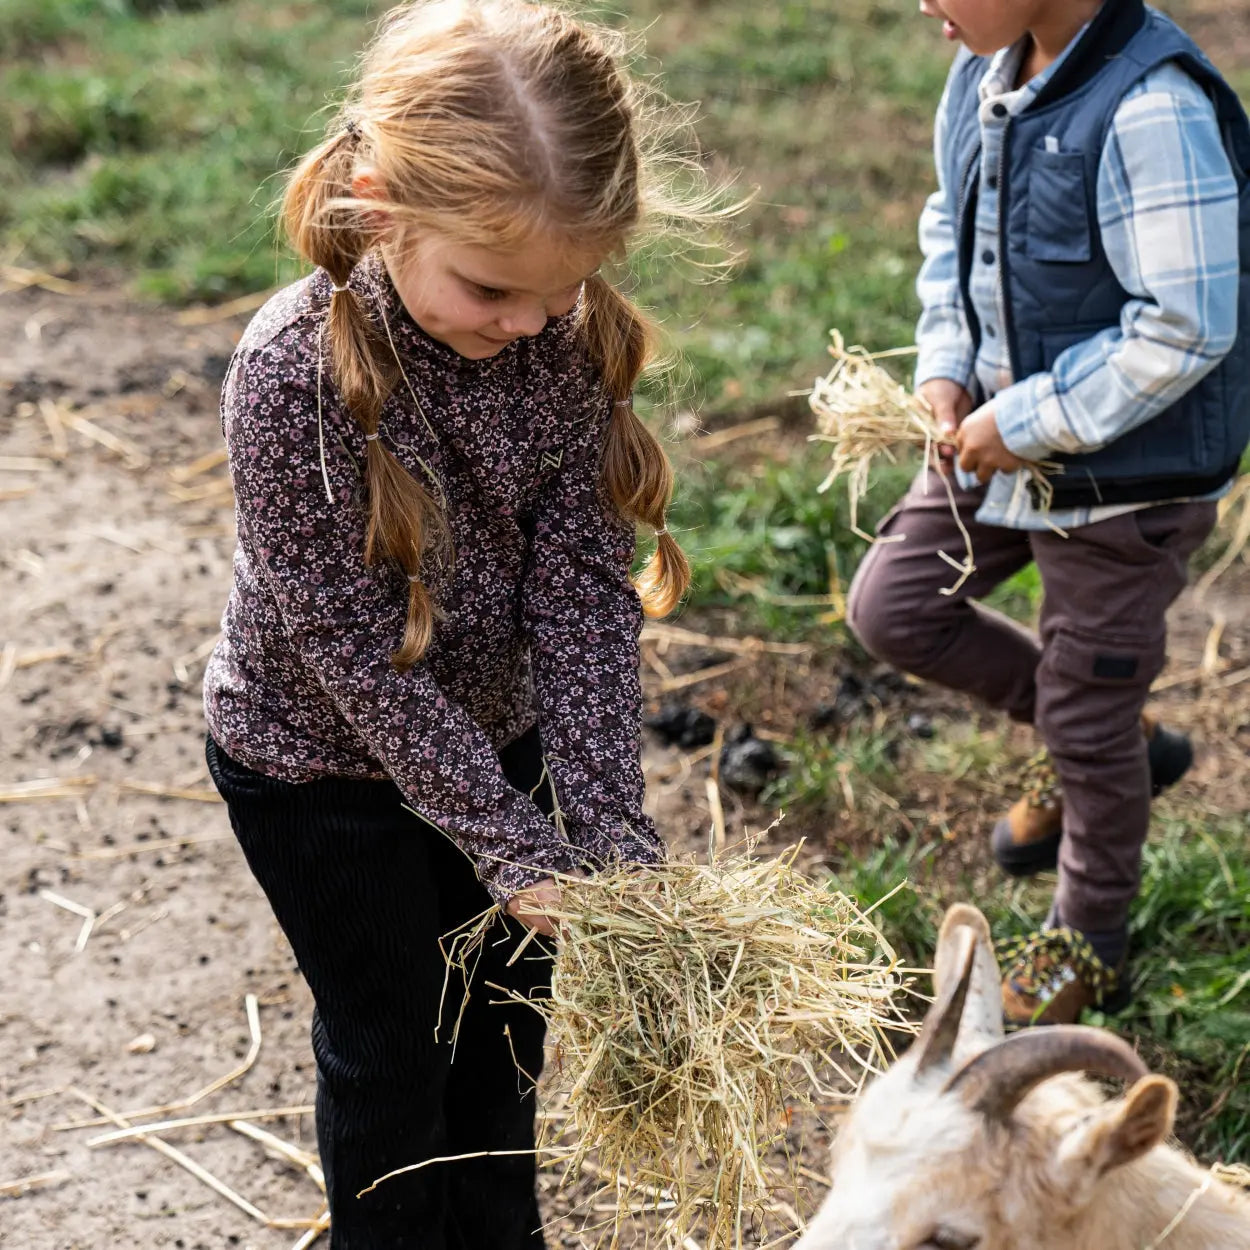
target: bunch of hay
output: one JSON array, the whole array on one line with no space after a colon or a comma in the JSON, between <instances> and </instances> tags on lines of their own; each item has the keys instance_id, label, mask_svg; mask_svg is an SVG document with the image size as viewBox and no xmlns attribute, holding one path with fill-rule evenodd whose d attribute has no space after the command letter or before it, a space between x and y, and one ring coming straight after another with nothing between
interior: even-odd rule
<instances>
[{"instance_id":1,"label":"bunch of hay","mask_svg":"<svg viewBox=\"0 0 1250 1250\"><path fill-rule=\"evenodd\" d=\"M710 864L671 862L652 868L631 868L565 882L558 916L563 929L549 1002L536 1004L547 1017L574 1143L564 1177L576 1177L592 1151L616 1185L613 1237L640 1196L665 1213L664 1240L678 1246L698 1226L714 1247L740 1246L744 1220L771 1207L767 1153L783 1138L788 1108L822 1098L849 1097L890 1053L884 1030L905 1027L894 1001L902 985L894 953L854 901L809 880L795 866L797 847L774 861L734 857Z\"/></svg>"},{"instance_id":2,"label":"bunch of hay","mask_svg":"<svg viewBox=\"0 0 1250 1250\"><path fill-rule=\"evenodd\" d=\"M835 362L828 374L815 380L808 399L820 432L812 440L831 443L833 466L819 489L825 492L842 475L848 478L853 525L858 533L856 510L859 498L866 492L872 462L880 455L894 463L898 448L923 448L927 461L935 445L948 441L938 425L930 406L877 363L881 359L915 353L913 347L873 354L860 346L846 347L841 332L832 330L829 351Z\"/></svg>"},{"instance_id":3,"label":"bunch of hay","mask_svg":"<svg viewBox=\"0 0 1250 1250\"><path fill-rule=\"evenodd\" d=\"M832 444L832 468L818 490L825 491L840 477L847 477L852 530L869 541L875 539L858 528L858 501L867 491L872 464L880 456L894 463L899 448L922 448L926 465L930 462L934 446L949 443L927 402L906 388L877 362L914 353L914 347L871 353L861 346L846 346L841 332L832 330L829 351L834 363L828 374L816 380L808 397L820 431L812 440ZM970 537L958 514L949 477L940 476L950 498L952 511L966 546L963 561L943 552L938 554L960 574L957 581L941 593L954 594L975 570ZM1058 466L1028 463L1028 473L1042 511L1048 511L1054 490L1046 474Z\"/></svg>"}]
</instances>

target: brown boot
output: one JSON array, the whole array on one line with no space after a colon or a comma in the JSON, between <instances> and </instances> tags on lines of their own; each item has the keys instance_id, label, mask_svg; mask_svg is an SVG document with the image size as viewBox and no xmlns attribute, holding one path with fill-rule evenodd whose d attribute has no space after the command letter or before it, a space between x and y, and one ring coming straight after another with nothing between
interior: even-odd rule
<instances>
[{"instance_id":1,"label":"brown boot","mask_svg":"<svg viewBox=\"0 0 1250 1250\"><path fill-rule=\"evenodd\" d=\"M1109 1012L1121 1010L1132 1000L1124 958L1114 970L1104 963L1079 931L1066 927L1041 929L999 952L1000 963L1005 969L1002 984L1003 1021L1008 1028L1077 1023L1085 1009L1095 1009Z\"/></svg>"},{"instance_id":2,"label":"brown boot","mask_svg":"<svg viewBox=\"0 0 1250 1250\"><path fill-rule=\"evenodd\" d=\"M991 837L993 855L999 866L1011 876L1027 876L1056 866L1062 832L1063 812L1061 791L1047 752L1043 749L1026 763L1023 779L1023 794L994 826Z\"/></svg>"},{"instance_id":3,"label":"brown boot","mask_svg":"<svg viewBox=\"0 0 1250 1250\"><path fill-rule=\"evenodd\" d=\"M997 864L1011 876L1026 876L1057 867L1063 820L1062 794L1047 752L1043 750L1030 759L1025 767L1022 796L994 826L991 836L992 851ZM1165 728L1145 712L1142 716L1143 732L1147 742L1152 798L1179 781L1193 763L1192 745L1187 735Z\"/></svg>"}]
</instances>

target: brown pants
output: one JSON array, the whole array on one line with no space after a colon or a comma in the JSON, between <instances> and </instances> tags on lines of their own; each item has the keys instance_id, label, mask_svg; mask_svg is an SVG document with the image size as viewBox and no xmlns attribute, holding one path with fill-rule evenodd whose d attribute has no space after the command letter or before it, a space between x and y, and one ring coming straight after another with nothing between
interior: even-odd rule
<instances>
[{"instance_id":1,"label":"brown pants","mask_svg":"<svg viewBox=\"0 0 1250 1250\"><path fill-rule=\"evenodd\" d=\"M851 587L848 616L853 631L870 653L900 669L978 698L1019 721L1035 725L1049 751L1064 795L1064 828L1056 903L1064 923L1095 933L1121 928L1139 886L1141 852L1148 830L1151 791L1141 716L1148 693L1165 660L1167 609L1186 584L1188 559L1214 527L1215 503L1165 503L1072 530L1068 537L978 524L974 517L983 495L956 489L958 511L970 535L977 570L954 596L939 593L956 576L937 551L962 559L965 550L943 484L931 471L926 492L923 473L878 529L882 538L865 557ZM1044 590L1039 637L975 601L1032 561L1037 564Z\"/></svg>"}]
</instances>

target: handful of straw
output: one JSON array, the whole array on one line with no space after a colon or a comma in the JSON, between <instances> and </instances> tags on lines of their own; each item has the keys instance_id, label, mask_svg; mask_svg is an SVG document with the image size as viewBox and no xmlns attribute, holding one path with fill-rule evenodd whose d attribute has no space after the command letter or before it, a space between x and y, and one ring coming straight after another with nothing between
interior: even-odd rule
<instances>
[{"instance_id":1,"label":"handful of straw","mask_svg":"<svg viewBox=\"0 0 1250 1250\"><path fill-rule=\"evenodd\" d=\"M832 330L829 351L835 362L829 373L815 381L808 399L820 432L812 438L832 445L833 466L819 489L824 492L841 476L849 477L852 523L858 533L856 510L858 499L866 492L871 464L879 455L894 463L898 447L922 447L927 461L934 446L947 441L928 404L900 383L876 362L882 359L915 353L912 347L871 354L860 346L846 347L841 332Z\"/></svg>"},{"instance_id":2,"label":"handful of straw","mask_svg":"<svg viewBox=\"0 0 1250 1250\"><path fill-rule=\"evenodd\" d=\"M566 1107L576 1144L567 1158L566 1179L579 1173L592 1151L614 1182L613 1238L636 1202L665 1212L664 1239L679 1246L696 1226L704 1229L710 1247L740 1246L744 1217L771 1206L766 1155L783 1134L788 1104L849 1096L884 1062L889 1048L882 1031L905 1026L893 1001L902 983L892 949L853 900L806 879L795 867L796 847L778 859L758 862L745 855L707 864L672 862L655 867L622 869L564 883L558 917L563 927L550 1000L533 1004L546 1015L566 1093Z\"/></svg>"},{"instance_id":3,"label":"handful of straw","mask_svg":"<svg viewBox=\"0 0 1250 1250\"><path fill-rule=\"evenodd\" d=\"M915 348L902 348L873 354L860 346L847 347L840 331L832 330L829 351L835 362L827 375L815 381L808 399L820 432L811 438L832 445L832 468L818 490L825 491L840 477L847 477L852 531L871 542L876 540L858 527L858 502L867 490L872 464L878 455L893 463L900 447L922 448L926 465L931 461L933 447L950 441L938 425L930 405L898 382L878 361L914 353ZM949 477L942 473L941 478L950 499L952 511L966 547L963 561L943 552L938 553L960 576L943 594L954 594L975 570L971 540L958 514ZM1045 511L1054 493L1042 464L1026 466Z\"/></svg>"}]
</instances>

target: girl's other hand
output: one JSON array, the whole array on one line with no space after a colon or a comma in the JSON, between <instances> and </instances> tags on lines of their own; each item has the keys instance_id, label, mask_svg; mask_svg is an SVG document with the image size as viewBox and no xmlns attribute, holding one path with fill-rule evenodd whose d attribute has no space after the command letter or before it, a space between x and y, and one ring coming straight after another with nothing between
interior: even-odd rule
<instances>
[{"instance_id":1,"label":"girl's other hand","mask_svg":"<svg viewBox=\"0 0 1250 1250\"><path fill-rule=\"evenodd\" d=\"M979 483L986 484L995 472L1012 473L1025 467L1025 462L1009 451L1004 444L991 406L984 405L960 424L955 440L960 468L975 475Z\"/></svg>"},{"instance_id":2,"label":"girl's other hand","mask_svg":"<svg viewBox=\"0 0 1250 1250\"><path fill-rule=\"evenodd\" d=\"M944 378L933 378L922 384L916 393L930 405L939 428L947 440L936 447L938 467L945 471L953 466L956 433L963 421L973 410L973 399L967 390L957 382Z\"/></svg>"},{"instance_id":3,"label":"girl's other hand","mask_svg":"<svg viewBox=\"0 0 1250 1250\"><path fill-rule=\"evenodd\" d=\"M557 933L555 922L546 914L548 909L558 907L561 895L559 885L549 877L521 890L508 901L505 910L508 915L544 935L554 937Z\"/></svg>"}]
</instances>

